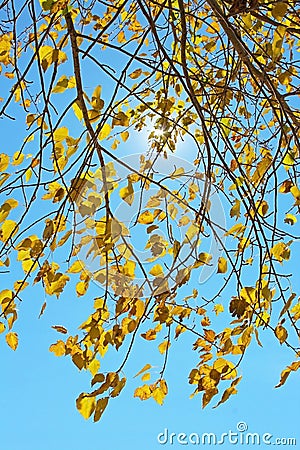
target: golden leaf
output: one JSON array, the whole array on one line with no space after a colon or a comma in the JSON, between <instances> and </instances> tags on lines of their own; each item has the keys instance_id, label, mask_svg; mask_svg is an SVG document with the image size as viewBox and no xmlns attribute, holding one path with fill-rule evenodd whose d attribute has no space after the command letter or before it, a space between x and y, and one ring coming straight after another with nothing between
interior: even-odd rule
<instances>
[{"instance_id":1,"label":"golden leaf","mask_svg":"<svg viewBox=\"0 0 300 450\"><path fill-rule=\"evenodd\" d=\"M288 246L288 245L283 242L279 242L273 246L270 251L271 255L273 255L276 260L280 262L281 262L284 260L288 260L290 257L290 250Z\"/></svg>"},{"instance_id":2,"label":"golden leaf","mask_svg":"<svg viewBox=\"0 0 300 450\"><path fill-rule=\"evenodd\" d=\"M119 192L120 197L128 204L131 206L134 200L134 192L132 183L128 180L128 184L127 187L121 188Z\"/></svg>"},{"instance_id":3,"label":"golden leaf","mask_svg":"<svg viewBox=\"0 0 300 450\"><path fill-rule=\"evenodd\" d=\"M127 131L125 131L121 133L121 137L124 143L125 142L127 141L129 136L129 132Z\"/></svg>"},{"instance_id":4,"label":"golden leaf","mask_svg":"<svg viewBox=\"0 0 300 450\"><path fill-rule=\"evenodd\" d=\"M61 142L66 139L69 134L69 131L67 127L60 127L54 131L53 136L55 142Z\"/></svg>"},{"instance_id":5,"label":"golden leaf","mask_svg":"<svg viewBox=\"0 0 300 450\"><path fill-rule=\"evenodd\" d=\"M113 117L112 126L123 126L128 127L129 125L129 118L124 112L120 111Z\"/></svg>"},{"instance_id":6,"label":"golden leaf","mask_svg":"<svg viewBox=\"0 0 300 450\"><path fill-rule=\"evenodd\" d=\"M78 296L82 296L86 294L88 286L88 283L86 282L81 281L76 284L76 292Z\"/></svg>"},{"instance_id":7,"label":"golden leaf","mask_svg":"<svg viewBox=\"0 0 300 450\"><path fill-rule=\"evenodd\" d=\"M138 223L143 224L149 224L153 223L154 219L154 217L153 213L148 210L147 210L140 214L138 219Z\"/></svg>"},{"instance_id":8,"label":"golden leaf","mask_svg":"<svg viewBox=\"0 0 300 450\"><path fill-rule=\"evenodd\" d=\"M6 341L10 348L15 351L17 349L18 345L18 337L17 333L13 332L11 332L6 335Z\"/></svg>"},{"instance_id":9,"label":"golden leaf","mask_svg":"<svg viewBox=\"0 0 300 450\"><path fill-rule=\"evenodd\" d=\"M80 260L76 260L67 271L69 273L78 273L84 270L84 263Z\"/></svg>"},{"instance_id":10,"label":"golden leaf","mask_svg":"<svg viewBox=\"0 0 300 450\"><path fill-rule=\"evenodd\" d=\"M146 373L141 377L142 381L149 381L151 377L151 374L148 372Z\"/></svg>"},{"instance_id":11,"label":"golden leaf","mask_svg":"<svg viewBox=\"0 0 300 450\"><path fill-rule=\"evenodd\" d=\"M224 312L224 306L221 304L217 304L214 306L214 310L217 316L221 313Z\"/></svg>"},{"instance_id":12,"label":"golden leaf","mask_svg":"<svg viewBox=\"0 0 300 450\"><path fill-rule=\"evenodd\" d=\"M159 344L158 348L160 353L163 354L165 353L170 346L171 345L169 341L167 340L164 341L160 344Z\"/></svg>"},{"instance_id":13,"label":"golden leaf","mask_svg":"<svg viewBox=\"0 0 300 450\"><path fill-rule=\"evenodd\" d=\"M95 422L99 421L108 403L109 397L104 397L106 398L99 399L97 402L95 410L94 418L94 422Z\"/></svg>"},{"instance_id":14,"label":"golden leaf","mask_svg":"<svg viewBox=\"0 0 300 450\"><path fill-rule=\"evenodd\" d=\"M12 161L12 165L15 166L19 165L23 162L24 158L24 154L19 151L18 151L14 153Z\"/></svg>"},{"instance_id":15,"label":"golden leaf","mask_svg":"<svg viewBox=\"0 0 300 450\"><path fill-rule=\"evenodd\" d=\"M49 348L49 350L55 354L57 356L61 356L65 355L65 353L66 349L65 344L62 340L58 340L55 344L52 344Z\"/></svg>"},{"instance_id":16,"label":"golden leaf","mask_svg":"<svg viewBox=\"0 0 300 450\"><path fill-rule=\"evenodd\" d=\"M88 396L84 396L87 394L82 393L76 400L76 406L78 410L81 414L86 420L91 416L94 411L96 406L96 402L95 397Z\"/></svg>"},{"instance_id":17,"label":"golden leaf","mask_svg":"<svg viewBox=\"0 0 300 450\"><path fill-rule=\"evenodd\" d=\"M142 73L142 69L137 69L128 76L132 79L137 79Z\"/></svg>"},{"instance_id":18,"label":"golden leaf","mask_svg":"<svg viewBox=\"0 0 300 450\"><path fill-rule=\"evenodd\" d=\"M227 259L223 257L220 257L218 260L218 269L217 273L226 273L227 271Z\"/></svg>"},{"instance_id":19,"label":"golden leaf","mask_svg":"<svg viewBox=\"0 0 300 450\"><path fill-rule=\"evenodd\" d=\"M281 55L282 51L283 42L286 30L286 27L282 25L279 25L274 32L274 39L273 37L272 47L273 61L276 60Z\"/></svg>"},{"instance_id":20,"label":"golden leaf","mask_svg":"<svg viewBox=\"0 0 300 450\"><path fill-rule=\"evenodd\" d=\"M284 222L290 225L294 225L297 221L297 218L292 214L287 213L285 217Z\"/></svg>"},{"instance_id":21,"label":"golden leaf","mask_svg":"<svg viewBox=\"0 0 300 450\"><path fill-rule=\"evenodd\" d=\"M282 19L285 15L288 8L288 4L283 2L276 2L275 4L274 2L271 12L272 16L278 21L281 21Z\"/></svg>"},{"instance_id":22,"label":"golden leaf","mask_svg":"<svg viewBox=\"0 0 300 450\"><path fill-rule=\"evenodd\" d=\"M153 367L149 364L147 364L133 377L137 377L138 376L144 372L152 368Z\"/></svg>"},{"instance_id":23,"label":"golden leaf","mask_svg":"<svg viewBox=\"0 0 300 450\"><path fill-rule=\"evenodd\" d=\"M119 43L123 43L126 42L125 34L124 31L120 31L117 37L117 39Z\"/></svg>"},{"instance_id":24,"label":"golden leaf","mask_svg":"<svg viewBox=\"0 0 300 450\"><path fill-rule=\"evenodd\" d=\"M300 361L295 361L289 366L281 372L281 377L280 382L274 387L276 388L281 387L286 381L292 370L293 371L297 371L300 367Z\"/></svg>"},{"instance_id":25,"label":"golden leaf","mask_svg":"<svg viewBox=\"0 0 300 450\"><path fill-rule=\"evenodd\" d=\"M88 368L89 372L90 371L93 376L94 377L97 373L100 367L100 361L95 358L89 363Z\"/></svg>"},{"instance_id":26,"label":"golden leaf","mask_svg":"<svg viewBox=\"0 0 300 450\"><path fill-rule=\"evenodd\" d=\"M240 236L238 235L243 234L246 228L244 224L238 223L239 224L235 224L229 231L225 233L225 236L233 235L235 237Z\"/></svg>"},{"instance_id":27,"label":"golden leaf","mask_svg":"<svg viewBox=\"0 0 300 450\"><path fill-rule=\"evenodd\" d=\"M134 393L134 397L137 397L141 399L139 400L146 400L150 398L151 396L151 391L149 385L146 385L146 384L142 386L137 388Z\"/></svg>"},{"instance_id":28,"label":"golden leaf","mask_svg":"<svg viewBox=\"0 0 300 450\"><path fill-rule=\"evenodd\" d=\"M5 242L10 238L11 238L18 232L18 228L19 228L16 222L12 220L6 220L3 224L1 228L0 240L4 242Z\"/></svg>"},{"instance_id":29,"label":"golden leaf","mask_svg":"<svg viewBox=\"0 0 300 450\"><path fill-rule=\"evenodd\" d=\"M2 153L1 155L0 153L0 172L3 172L8 168L9 164L9 156L6 154Z\"/></svg>"},{"instance_id":30,"label":"golden leaf","mask_svg":"<svg viewBox=\"0 0 300 450\"><path fill-rule=\"evenodd\" d=\"M159 276L163 275L163 269L161 265L160 264L156 264L158 265L153 266L149 272L152 275L156 277Z\"/></svg>"},{"instance_id":31,"label":"golden leaf","mask_svg":"<svg viewBox=\"0 0 300 450\"><path fill-rule=\"evenodd\" d=\"M83 116L82 109L81 109L79 101L77 101L72 104L72 106L73 110L75 114L75 115L80 122L83 118Z\"/></svg>"},{"instance_id":32,"label":"golden leaf","mask_svg":"<svg viewBox=\"0 0 300 450\"><path fill-rule=\"evenodd\" d=\"M58 332L63 334L67 334L68 331L67 330L65 327L58 325L54 326L51 327Z\"/></svg>"},{"instance_id":33,"label":"golden leaf","mask_svg":"<svg viewBox=\"0 0 300 450\"><path fill-rule=\"evenodd\" d=\"M240 202L241 204L240 200L238 200L236 199L234 204L230 211L230 217L236 217L236 221L240 216Z\"/></svg>"},{"instance_id":34,"label":"golden leaf","mask_svg":"<svg viewBox=\"0 0 300 450\"><path fill-rule=\"evenodd\" d=\"M275 329L275 334L278 339L280 342L280 344L283 344L286 340L288 336L288 332L287 332L286 328L281 325L277 325Z\"/></svg>"},{"instance_id":35,"label":"golden leaf","mask_svg":"<svg viewBox=\"0 0 300 450\"><path fill-rule=\"evenodd\" d=\"M105 123L103 127L100 130L99 135L98 133L98 138L100 141L105 139L106 138L107 138L111 131L111 126L107 123Z\"/></svg>"}]
</instances>

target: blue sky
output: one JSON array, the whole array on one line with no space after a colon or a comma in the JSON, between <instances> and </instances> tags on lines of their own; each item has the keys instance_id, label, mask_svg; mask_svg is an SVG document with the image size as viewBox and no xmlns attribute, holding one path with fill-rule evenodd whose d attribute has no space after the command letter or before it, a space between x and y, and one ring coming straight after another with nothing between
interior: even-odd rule
<instances>
[{"instance_id":1,"label":"blue sky","mask_svg":"<svg viewBox=\"0 0 300 450\"><path fill-rule=\"evenodd\" d=\"M170 440L164 445L158 443L157 436L166 429L177 436L181 433L214 433L219 436L231 430L235 433L238 422L247 424L249 432L262 434L270 432L272 444L278 438L296 438L299 446L298 406L300 399L300 373L292 373L284 386L278 390L273 387L279 382L281 370L293 361L293 354L274 340L274 336L267 331L261 331L262 349L253 341L239 369L244 377L238 386L238 394L216 409L212 409L215 400L205 409L201 410L201 396L188 399L194 388L187 383L189 371L197 364L197 354L191 351L193 340L186 332L172 346L166 376L169 387L169 393L162 407L156 404L153 399L143 402L133 397L134 389L143 383L133 376L149 361L153 366L152 373L159 373L163 358L157 351L157 343L150 343L142 340L138 341L131 358L124 371L128 381L119 398L111 400L100 422L85 421L76 409L75 400L80 392L89 390L90 375L79 371L67 357L58 358L48 351L50 345L61 337L50 326L55 325L64 325L72 332L76 333L76 328L87 316L91 310L93 297L99 295L98 286L94 285L88 296L76 298L73 285L67 287L62 297L58 300L54 297L48 298L46 311L40 320L38 316L46 296L40 286L26 289L19 307L19 320L14 327L19 336L19 347L15 353L8 347L3 336L0 339L2 366L0 377L2 392L0 399L0 421L2 430L0 450L96 450L106 448L113 450L152 450L167 448L197 447L197 445L182 445L178 443L171 444ZM21 144L23 136L18 122L2 119L0 126L2 137L2 151L13 154ZM139 137L128 141L124 153L137 153L145 148L145 134L141 133ZM106 371L117 367L120 357L112 348L102 363L101 370ZM209 298L219 281L211 277L207 282L198 287L202 294ZM179 157L193 160L187 141L179 146ZM287 269L295 273L295 292L299 287L294 260L286 264ZM98 81L90 73L87 89L90 95ZM5 79L1 89L3 98L9 83ZM184 286L179 294L187 295L191 292ZM237 449L243 448L242 444L231 444ZM226 306L230 297L221 299ZM4 281L10 284L11 280L7 275ZM228 443L221 446L227 449L232 446ZM258 448L270 448L265 443ZM22 115L16 112L16 117L20 119ZM298 243L293 252L299 251Z\"/></svg>"},{"instance_id":2,"label":"blue sky","mask_svg":"<svg viewBox=\"0 0 300 450\"><path fill-rule=\"evenodd\" d=\"M149 360L159 368L162 359L148 342L139 343L125 372L129 382L120 396L110 403L100 422L85 421L75 408L75 399L82 390L88 389L89 377L81 372L66 358L57 358L47 350L56 337L56 332L49 327L54 324L63 323L67 325L82 316L85 299L74 299L73 295L66 293L63 300L51 298L44 316L37 320L42 292L37 289L26 294L20 310L20 320L16 328L20 338L19 348L13 354L2 338L0 342L2 359L1 382L2 388L0 416L2 432L1 447L13 450L61 450L101 449L150 450L161 448L180 448L184 445L159 445L156 436L167 428L170 432L199 433L211 432L219 435L230 430L235 431L238 422L247 422L249 432L270 433L275 437L294 437L300 440L298 422L299 386L299 373L292 374L286 385L279 389L275 389L281 369L290 362L291 354L275 344L272 336L265 332L262 339L265 348L260 348L254 342L241 369L243 378L238 387L238 394L216 409L209 407L202 411L200 397L189 399L192 388L185 380L196 359L187 350L191 345L191 339L185 333L170 354L167 376L169 383L169 394L162 408L152 400L144 402L133 398L133 391L139 382L132 377ZM114 351L102 367L117 360ZM261 444L258 448L269 448ZM231 448L228 443L224 448Z\"/></svg>"}]
</instances>

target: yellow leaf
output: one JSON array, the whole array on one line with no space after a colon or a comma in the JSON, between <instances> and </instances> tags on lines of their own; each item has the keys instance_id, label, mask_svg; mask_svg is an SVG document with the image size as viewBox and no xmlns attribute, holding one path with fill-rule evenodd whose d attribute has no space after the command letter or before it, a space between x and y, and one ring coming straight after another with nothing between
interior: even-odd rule
<instances>
[{"instance_id":1,"label":"yellow leaf","mask_svg":"<svg viewBox=\"0 0 300 450\"><path fill-rule=\"evenodd\" d=\"M163 275L163 269L161 265L160 264L156 264L158 265L153 266L149 272L152 275L156 277L159 276Z\"/></svg>"},{"instance_id":2,"label":"yellow leaf","mask_svg":"<svg viewBox=\"0 0 300 450\"><path fill-rule=\"evenodd\" d=\"M0 292L0 304L8 302L13 299L13 294L11 290L6 289Z\"/></svg>"},{"instance_id":3,"label":"yellow leaf","mask_svg":"<svg viewBox=\"0 0 300 450\"><path fill-rule=\"evenodd\" d=\"M213 364L213 368L222 374L222 379L227 380L235 378L237 376L237 372L235 368L235 364L234 364L230 361L226 360L222 358L218 358Z\"/></svg>"},{"instance_id":4,"label":"yellow leaf","mask_svg":"<svg viewBox=\"0 0 300 450\"><path fill-rule=\"evenodd\" d=\"M128 76L132 79L137 79L142 73L142 69L137 69Z\"/></svg>"},{"instance_id":5,"label":"yellow leaf","mask_svg":"<svg viewBox=\"0 0 300 450\"><path fill-rule=\"evenodd\" d=\"M288 4L283 2L275 2L273 5L271 13L274 18L278 21L281 21L285 15L288 8Z\"/></svg>"},{"instance_id":6,"label":"yellow leaf","mask_svg":"<svg viewBox=\"0 0 300 450\"><path fill-rule=\"evenodd\" d=\"M141 377L142 381L149 381L151 377L150 373L148 372L146 373Z\"/></svg>"},{"instance_id":7,"label":"yellow leaf","mask_svg":"<svg viewBox=\"0 0 300 450\"><path fill-rule=\"evenodd\" d=\"M102 109L104 105L104 101L100 98L101 94L101 90L102 90L100 85L98 85L95 89L93 93L92 98L91 105L92 105L94 109L98 111Z\"/></svg>"},{"instance_id":8,"label":"yellow leaf","mask_svg":"<svg viewBox=\"0 0 300 450\"><path fill-rule=\"evenodd\" d=\"M68 81L69 81L66 75L62 75L64 76L61 76L57 82L57 83L53 89L52 88L52 93L63 93L68 87Z\"/></svg>"},{"instance_id":9,"label":"yellow leaf","mask_svg":"<svg viewBox=\"0 0 300 450\"><path fill-rule=\"evenodd\" d=\"M150 369L151 369L152 366L150 364L146 364L134 377L137 377L138 376L144 372Z\"/></svg>"},{"instance_id":10,"label":"yellow leaf","mask_svg":"<svg viewBox=\"0 0 300 450\"><path fill-rule=\"evenodd\" d=\"M111 131L111 126L107 123L105 123L103 127L101 129L98 135L98 138L100 141L105 139L106 138L107 138Z\"/></svg>"},{"instance_id":11,"label":"yellow leaf","mask_svg":"<svg viewBox=\"0 0 300 450\"><path fill-rule=\"evenodd\" d=\"M26 182L30 182L29 181L31 178L32 174L32 170L29 168L28 168L25 173L25 178Z\"/></svg>"},{"instance_id":12,"label":"yellow leaf","mask_svg":"<svg viewBox=\"0 0 300 450\"><path fill-rule=\"evenodd\" d=\"M100 362L96 358L94 359L90 362L88 366L88 370L90 371L93 376L95 376L98 371L100 367Z\"/></svg>"},{"instance_id":13,"label":"yellow leaf","mask_svg":"<svg viewBox=\"0 0 300 450\"><path fill-rule=\"evenodd\" d=\"M134 198L134 192L132 183L128 180L128 184L127 187L121 188L119 192L120 197L128 204L131 206L133 202Z\"/></svg>"},{"instance_id":14,"label":"yellow leaf","mask_svg":"<svg viewBox=\"0 0 300 450\"><path fill-rule=\"evenodd\" d=\"M220 257L218 260L218 269L217 273L226 273L227 271L227 259L223 257Z\"/></svg>"},{"instance_id":15,"label":"yellow leaf","mask_svg":"<svg viewBox=\"0 0 300 450\"><path fill-rule=\"evenodd\" d=\"M284 222L288 224L293 225L297 222L297 218L292 214L286 214L284 221Z\"/></svg>"},{"instance_id":16,"label":"yellow leaf","mask_svg":"<svg viewBox=\"0 0 300 450\"><path fill-rule=\"evenodd\" d=\"M76 406L78 410L81 414L86 420L91 416L94 411L96 406L96 402L95 397L84 396L86 395L84 394L80 394L80 395L76 400Z\"/></svg>"},{"instance_id":17,"label":"yellow leaf","mask_svg":"<svg viewBox=\"0 0 300 450\"><path fill-rule=\"evenodd\" d=\"M6 154L2 153L1 155L0 153L0 172L3 172L8 168L9 164L9 156Z\"/></svg>"},{"instance_id":18,"label":"yellow leaf","mask_svg":"<svg viewBox=\"0 0 300 450\"><path fill-rule=\"evenodd\" d=\"M300 361L294 361L293 363L281 372L281 377L280 382L274 387L276 388L281 387L286 381L292 370L293 371L297 371L300 367Z\"/></svg>"},{"instance_id":19,"label":"yellow leaf","mask_svg":"<svg viewBox=\"0 0 300 450\"><path fill-rule=\"evenodd\" d=\"M152 396L157 403L161 405L163 404L165 396L166 396L168 389L167 391L167 386L164 380L160 380L160 385L155 388L152 393Z\"/></svg>"},{"instance_id":20,"label":"yellow leaf","mask_svg":"<svg viewBox=\"0 0 300 450\"><path fill-rule=\"evenodd\" d=\"M184 243L188 242L189 244L195 236L199 234L200 230L199 227L194 224L191 224L188 229L186 233L185 234L186 238L185 236Z\"/></svg>"},{"instance_id":21,"label":"yellow leaf","mask_svg":"<svg viewBox=\"0 0 300 450\"><path fill-rule=\"evenodd\" d=\"M149 385L146 385L146 384L142 386L137 388L134 393L134 397L137 397L141 399L139 400L146 400L150 398L151 396L151 391Z\"/></svg>"},{"instance_id":22,"label":"yellow leaf","mask_svg":"<svg viewBox=\"0 0 300 450\"><path fill-rule=\"evenodd\" d=\"M26 288L29 284L28 282L21 280L14 282L14 290L20 292Z\"/></svg>"},{"instance_id":23,"label":"yellow leaf","mask_svg":"<svg viewBox=\"0 0 300 450\"><path fill-rule=\"evenodd\" d=\"M236 199L234 204L230 211L230 217L236 217L236 221L240 216L240 200L238 200Z\"/></svg>"},{"instance_id":24,"label":"yellow leaf","mask_svg":"<svg viewBox=\"0 0 300 450\"><path fill-rule=\"evenodd\" d=\"M124 265L124 275L125 275L131 278L134 278L134 273L136 265L136 262L128 260Z\"/></svg>"},{"instance_id":25,"label":"yellow leaf","mask_svg":"<svg viewBox=\"0 0 300 450\"><path fill-rule=\"evenodd\" d=\"M95 422L99 421L108 403L109 397L104 397L106 398L99 399L97 402L95 410L94 418L94 422Z\"/></svg>"},{"instance_id":26,"label":"yellow leaf","mask_svg":"<svg viewBox=\"0 0 300 450\"><path fill-rule=\"evenodd\" d=\"M286 30L286 27L281 25L279 25L276 29L274 33L274 36L272 44L272 48L273 60L275 60L281 55L282 51L283 42Z\"/></svg>"},{"instance_id":27,"label":"yellow leaf","mask_svg":"<svg viewBox=\"0 0 300 450\"><path fill-rule=\"evenodd\" d=\"M63 246L64 244L69 238L72 234L72 231L70 230L68 231L67 231L65 235L58 241L57 246L60 247L58 246Z\"/></svg>"},{"instance_id":28,"label":"yellow leaf","mask_svg":"<svg viewBox=\"0 0 300 450\"><path fill-rule=\"evenodd\" d=\"M119 43L123 43L126 42L125 34L124 31L120 31L118 35L117 39Z\"/></svg>"},{"instance_id":29,"label":"yellow leaf","mask_svg":"<svg viewBox=\"0 0 300 450\"><path fill-rule=\"evenodd\" d=\"M213 256L205 252L201 252L198 257L196 261L193 266L195 268L199 267L200 266L209 264Z\"/></svg>"},{"instance_id":30,"label":"yellow leaf","mask_svg":"<svg viewBox=\"0 0 300 450\"><path fill-rule=\"evenodd\" d=\"M18 337L17 333L13 332L11 332L6 335L6 341L10 348L15 351L17 349L18 345Z\"/></svg>"},{"instance_id":31,"label":"yellow leaf","mask_svg":"<svg viewBox=\"0 0 300 450\"><path fill-rule=\"evenodd\" d=\"M61 142L66 139L66 138L69 134L69 131L67 127L60 127L54 131L53 136L55 142Z\"/></svg>"},{"instance_id":32,"label":"yellow leaf","mask_svg":"<svg viewBox=\"0 0 300 450\"><path fill-rule=\"evenodd\" d=\"M128 127L129 125L129 118L124 112L120 111L113 117L112 126L123 126Z\"/></svg>"},{"instance_id":33,"label":"yellow leaf","mask_svg":"<svg viewBox=\"0 0 300 450\"><path fill-rule=\"evenodd\" d=\"M6 327L4 326L6 325L1 322L0 323L0 334L4 332Z\"/></svg>"},{"instance_id":34,"label":"yellow leaf","mask_svg":"<svg viewBox=\"0 0 300 450\"><path fill-rule=\"evenodd\" d=\"M80 105L78 101L77 101L72 104L72 106L73 110L75 114L75 115L80 122L83 118L83 116L82 109L80 107Z\"/></svg>"},{"instance_id":35,"label":"yellow leaf","mask_svg":"<svg viewBox=\"0 0 300 450\"><path fill-rule=\"evenodd\" d=\"M38 266L37 260L35 263L32 259L25 259L23 260L22 261L22 268L25 273L28 273L30 271L32 272L36 270Z\"/></svg>"},{"instance_id":36,"label":"yellow leaf","mask_svg":"<svg viewBox=\"0 0 300 450\"><path fill-rule=\"evenodd\" d=\"M300 199L300 191L297 186L292 186L290 189L290 191L295 199L297 200L295 201L299 201Z\"/></svg>"},{"instance_id":37,"label":"yellow leaf","mask_svg":"<svg viewBox=\"0 0 300 450\"><path fill-rule=\"evenodd\" d=\"M288 336L288 332L287 332L286 328L281 325L277 325L275 329L275 334L278 339L280 342L280 344L283 344L286 340Z\"/></svg>"},{"instance_id":38,"label":"yellow leaf","mask_svg":"<svg viewBox=\"0 0 300 450\"><path fill-rule=\"evenodd\" d=\"M84 263L80 260L76 260L67 271L69 273L77 273L81 272L84 268Z\"/></svg>"},{"instance_id":39,"label":"yellow leaf","mask_svg":"<svg viewBox=\"0 0 300 450\"><path fill-rule=\"evenodd\" d=\"M290 257L290 250L288 246L288 245L283 242L279 242L272 247L270 252L274 257L277 261L281 262L284 260L288 260Z\"/></svg>"},{"instance_id":40,"label":"yellow leaf","mask_svg":"<svg viewBox=\"0 0 300 450\"><path fill-rule=\"evenodd\" d=\"M51 345L49 349L52 352L57 356L61 356L65 355L65 353L66 349L65 344L62 340L58 340L56 343Z\"/></svg>"},{"instance_id":41,"label":"yellow leaf","mask_svg":"<svg viewBox=\"0 0 300 450\"><path fill-rule=\"evenodd\" d=\"M129 132L127 131L125 131L121 133L121 137L124 143L125 142L126 142L129 136Z\"/></svg>"},{"instance_id":42,"label":"yellow leaf","mask_svg":"<svg viewBox=\"0 0 300 450\"><path fill-rule=\"evenodd\" d=\"M300 318L300 303L297 303L291 310L291 312L293 315L294 320L299 320Z\"/></svg>"},{"instance_id":43,"label":"yellow leaf","mask_svg":"<svg viewBox=\"0 0 300 450\"><path fill-rule=\"evenodd\" d=\"M165 353L170 346L171 345L169 341L167 340L164 341L160 344L159 344L158 348L160 353L163 354Z\"/></svg>"},{"instance_id":44,"label":"yellow leaf","mask_svg":"<svg viewBox=\"0 0 300 450\"><path fill-rule=\"evenodd\" d=\"M19 152L18 150L17 152L15 152L13 156L12 165L15 166L19 165L23 162L24 158L24 154Z\"/></svg>"},{"instance_id":45,"label":"yellow leaf","mask_svg":"<svg viewBox=\"0 0 300 450\"><path fill-rule=\"evenodd\" d=\"M222 304L217 304L214 306L214 310L217 316L221 313L224 312L224 308Z\"/></svg>"},{"instance_id":46,"label":"yellow leaf","mask_svg":"<svg viewBox=\"0 0 300 450\"><path fill-rule=\"evenodd\" d=\"M16 222L12 220L6 220L3 224L1 228L0 235L0 240L4 242L5 242L10 238L14 236L18 231L18 226Z\"/></svg>"},{"instance_id":47,"label":"yellow leaf","mask_svg":"<svg viewBox=\"0 0 300 450\"><path fill-rule=\"evenodd\" d=\"M255 204L256 207L259 215L264 216L267 214L269 207L268 203L264 200L262 201L257 201Z\"/></svg>"},{"instance_id":48,"label":"yellow leaf","mask_svg":"<svg viewBox=\"0 0 300 450\"><path fill-rule=\"evenodd\" d=\"M236 237L237 236L244 233L244 232L246 228L244 224L238 223L240 224L235 224L229 231L225 233L225 237L226 236L232 235Z\"/></svg>"},{"instance_id":49,"label":"yellow leaf","mask_svg":"<svg viewBox=\"0 0 300 450\"><path fill-rule=\"evenodd\" d=\"M148 210L147 210L140 214L138 219L138 223L143 224L149 224L153 223L154 219L153 213Z\"/></svg>"},{"instance_id":50,"label":"yellow leaf","mask_svg":"<svg viewBox=\"0 0 300 450\"><path fill-rule=\"evenodd\" d=\"M286 171L289 171L291 167L295 164L296 160L296 156L297 157L295 152L291 150L290 150L288 151L287 151L282 161L284 165Z\"/></svg>"},{"instance_id":51,"label":"yellow leaf","mask_svg":"<svg viewBox=\"0 0 300 450\"><path fill-rule=\"evenodd\" d=\"M220 26L217 22L213 21L209 26L206 31L209 33L214 34L220 31Z\"/></svg>"},{"instance_id":52,"label":"yellow leaf","mask_svg":"<svg viewBox=\"0 0 300 450\"><path fill-rule=\"evenodd\" d=\"M172 250L174 261L178 256L180 251L181 245L179 241L175 240L174 241Z\"/></svg>"},{"instance_id":53,"label":"yellow leaf","mask_svg":"<svg viewBox=\"0 0 300 450\"><path fill-rule=\"evenodd\" d=\"M265 310L262 314L258 314L257 317L255 324L257 327L262 326L266 326L268 323L270 319L270 316L268 312L266 311Z\"/></svg>"},{"instance_id":54,"label":"yellow leaf","mask_svg":"<svg viewBox=\"0 0 300 450\"><path fill-rule=\"evenodd\" d=\"M88 283L81 281L76 284L76 292L78 296L82 296L86 294L88 286Z\"/></svg>"}]
</instances>

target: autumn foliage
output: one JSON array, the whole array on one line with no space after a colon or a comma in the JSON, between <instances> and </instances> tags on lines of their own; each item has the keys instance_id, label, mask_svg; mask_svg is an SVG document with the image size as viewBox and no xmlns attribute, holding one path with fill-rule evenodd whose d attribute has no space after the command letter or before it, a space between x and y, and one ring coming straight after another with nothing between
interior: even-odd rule
<instances>
[{"instance_id":1,"label":"autumn foliage","mask_svg":"<svg viewBox=\"0 0 300 450\"><path fill-rule=\"evenodd\" d=\"M12 349L17 350L18 338L15 326L23 295L39 286L44 290L46 301L41 302L40 317L47 312L47 301L52 295L63 301L66 286L72 286L74 297L93 298L93 306L88 317L83 316L77 334L72 334L62 325L52 324L61 337L49 347L55 356L68 356L77 369L91 373L91 390L80 394L76 401L77 408L86 420L92 415L97 422L110 401L119 396L126 383L126 364L137 341L155 341L161 357L161 368L154 381L151 360L136 371L140 382L133 395L142 400L153 398L160 406L168 392L166 375L168 356L184 333L191 334L198 361L187 377L195 395L201 393L203 408L214 398L216 407L236 393L240 380L239 365L250 345L262 346L264 333L274 336L274 346L287 346L291 352L291 364L282 371L278 386L282 386L292 371L298 371L300 302L293 286L292 272L297 262L298 219L300 200L300 186L298 181L300 112L299 107L299 61L300 9L297 1L176 0L40 1L15 2L5 0L0 11L0 75L4 86L0 106L2 136L7 122L14 122L20 138L17 148L12 148L8 138L0 157L0 214L1 316L0 331ZM101 373L100 361L115 350L122 354L122 363L108 372Z\"/></svg>"}]
</instances>

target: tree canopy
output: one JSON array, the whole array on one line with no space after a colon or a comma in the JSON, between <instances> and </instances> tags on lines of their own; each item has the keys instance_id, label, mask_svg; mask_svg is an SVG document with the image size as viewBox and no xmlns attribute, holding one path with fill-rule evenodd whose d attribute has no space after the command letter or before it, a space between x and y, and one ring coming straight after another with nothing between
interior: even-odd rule
<instances>
[{"instance_id":1,"label":"tree canopy","mask_svg":"<svg viewBox=\"0 0 300 450\"><path fill-rule=\"evenodd\" d=\"M99 420L109 401L120 394L126 383L126 364L138 340L155 341L162 360L159 376L152 381L151 360L139 370L140 383L133 395L143 400L152 398L161 405L168 391L166 372L169 355L184 332L193 336L198 362L188 375L192 395L201 394L203 408L216 396L215 404L219 405L235 394L240 380L239 365L250 345L260 345L264 333L274 336L274 346L287 346L291 352L291 364L279 374L278 388L283 385L292 371L298 371L300 302L293 281L293 268L297 259L298 223L300 188L298 180L300 111L299 106L300 9L296 0L161 0L79 0L28 0L19 4L13 0L4 0L0 12L0 72L3 89L0 107L2 135L6 134L6 124L13 122L19 136L18 148L10 148L9 139L0 157L0 212L1 318L0 329L11 349L17 350L18 336L15 327L24 292L40 287L46 292L40 315L44 315L50 295L63 300L65 287L73 286L74 297L94 297L89 317L83 317L76 334L71 334L63 325L52 324L61 337L49 347L56 356L68 356L78 369L90 371L92 389L80 394L76 401L77 408L85 418ZM122 355L122 363L108 372L101 372L100 360L107 357L112 347Z\"/></svg>"}]
</instances>

